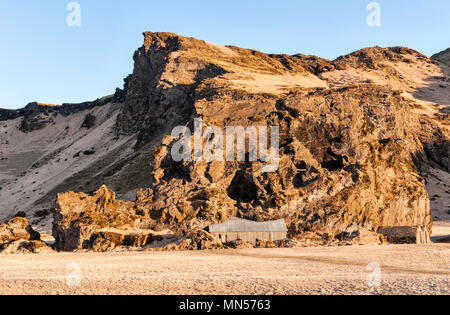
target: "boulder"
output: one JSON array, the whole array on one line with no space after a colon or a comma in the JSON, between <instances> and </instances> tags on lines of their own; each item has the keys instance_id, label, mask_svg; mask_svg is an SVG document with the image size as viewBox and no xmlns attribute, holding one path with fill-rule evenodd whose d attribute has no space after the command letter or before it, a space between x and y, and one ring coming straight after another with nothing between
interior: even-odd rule
<instances>
[{"instance_id":1,"label":"boulder","mask_svg":"<svg viewBox=\"0 0 450 315\"><path fill-rule=\"evenodd\" d=\"M7 243L0 244L0 255L19 254L30 254L47 253L51 253L52 251L51 247L47 246L47 244L41 241L37 240L30 241L18 240L20 241L15 241Z\"/></svg>"},{"instance_id":2,"label":"boulder","mask_svg":"<svg viewBox=\"0 0 450 315\"><path fill-rule=\"evenodd\" d=\"M430 233L427 227L413 226L393 226L389 227L382 227L377 231L381 234L385 236L388 242L396 244L427 244L431 243Z\"/></svg>"},{"instance_id":3,"label":"boulder","mask_svg":"<svg viewBox=\"0 0 450 315\"><path fill-rule=\"evenodd\" d=\"M26 218L18 216L6 222L0 224L0 254L10 254L31 253L50 252L52 249L40 240L40 234L34 230Z\"/></svg>"}]
</instances>

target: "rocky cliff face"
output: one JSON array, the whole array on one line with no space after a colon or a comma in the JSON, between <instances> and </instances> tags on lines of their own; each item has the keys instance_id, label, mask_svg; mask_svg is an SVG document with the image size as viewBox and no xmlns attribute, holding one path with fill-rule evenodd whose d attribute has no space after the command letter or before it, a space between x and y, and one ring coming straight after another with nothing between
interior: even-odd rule
<instances>
[{"instance_id":1,"label":"rocky cliff face","mask_svg":"<svg viewBox=\"0 0 450 315\"><path fill-rule=\"evenodd\" d=\"M143 46L134 54L135 66L133 74L127 78L124 93L124 105L117 119L117 131L120 136L138 134L135 150L153 149L152 168L153 184L138 192L136 201L129 206L144 218L148 228L155 230L169 229L179 236L234 216L261 221L285 218L292 238L310 232L332 238L361 229L383 231L393 227L418 227L422 234L416 241L428 242L433 227L429 200L421 170L429 165L433 150L439 158L433 158L442 168L448 166L448 122L435 116L420 115L417 109L424 105L414 95L429 74L442 71L428 58L410 49L401 47L365 49L332 61L310 56L267 55L254 51L216 45L168 33L146 32ZM261 172L262 161L250 162L196 161L192 155L192 162L175 162L170 154L177 139L170 137L171 129L178 125L186 126L193 132L195 118L202 119L203 127L214 126L224 129L228 126L278 126L280 130L280 151L279 169L269 173ZM429 72L406 76L418 66Z\"/></svg>"},{"instance_id":2,"label":"rocky cliff face","mask_svg":"<svg viewBox=\"0 0 450 315\"><path fill-rule=\"evenodd\" d=\"M135 66L132 74L125 79L124 89L117 91L114 97L95 107L83 108L78 115L82 132L99 138L98 143L83 150L70 150L71 158L92 160L72 176L46 194L47 200L66 190L93 191L104 183L131 202L115 201L101 211L103 197L114 193L104 188L92 195L80 193L59 194L53 230L59 248L65 250L84 248L98 250L129 244L130 235L141 235L135 241L143 246L155 238L155 234L168 229L173 237L185 236L212 223L218 223L234 216L261 221L285 218L292 238L311 233L328 241L345 235L357 235L359 231L385 231L397 227L411 227L420 231L420 242L427 242L432 231L432 216L425 178L432 168L449 172L449 139L450 71L448 67L408 48L367 48L332 61L312 56L271 55L236 47L215 45L207 42L174 34L146 32L143 46L134 53ZM261 172L262 160L250 161L248 147L245 161L233 162L196 160L175 162L170 152L178 140L170 135L175 126L185 126L193 133L196 119L202 119L203 128L215 126L222 130L230 126L277 126L280 130L280 149L279 168L270 172ZM31 122L24 113L24 119L16 118L20 130L31 133L44 132L38 114ZM109 134L99 132L108 120ZM69 148L63 147L55 156L59 158ZM212 139L202 139L204 146ZM113 146L111 152L101 148Z\"/></svg>"}]
</instances>

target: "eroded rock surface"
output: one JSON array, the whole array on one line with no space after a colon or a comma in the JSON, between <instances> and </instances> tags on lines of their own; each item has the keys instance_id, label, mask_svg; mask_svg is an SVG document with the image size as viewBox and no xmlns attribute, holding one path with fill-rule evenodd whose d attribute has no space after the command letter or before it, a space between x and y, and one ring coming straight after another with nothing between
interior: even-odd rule
<instances>
[{"instance_id":1,"label":"eroded rock surface","mask_svg":"<svg viewBox=\"0 0 450 315\"><path fill-rule=\"evenodd\" d=\"M21 241L16 241L8 243L0 244L0 255L21 254L31 254L48 253L52 252L51 246L50 248L45 242L37 240L30 241L26 241L20 240Z\"/></svg>"},{"instance_id":2,"label":"eroded rock surface","mask_svg":"<svg viewBox=\"0 0 450 315\"><path fill-rule=\"evenodd\" d=\"M432 56L433 59L436 60L437 60L449 66L450 66L450 48L447 49L439 53Z\"/></svg>"},{"instance_id":3,"label":"eroded rock surface","mask_svg":"<svg viewBox=\"0 0 450 315\"><path fill-rule=\"evenodd\" d=\"M78 172L44 195L47 202L61 191L92 191L105 183L132 202L116 201L115 193L104 186L92 195L74 192L59 194L53 227L57 250L111 250L123 246L150 247L158 242L160 248L173 243L179 249L222 247L200 231L211 223L219 223L235 216L257 221L285 219L292 239L312 233L312 243L355 242L383 243L383 238L378 232L391 227L416 227L425 235L415 240L428 243L432 229L432 214L424 180L431 167L449 171L449 139L450 71L447 66L406 47L366 48L333 61L311 56L268 55L253 50L218 45L169 33L145 32L143 46L134 53L134 71L125 81L124 89L99 103L82 105L80 109L97 107L109 102L118 102L115 121L99 113L83 113L77 126L88 139L90 131L100 140L94 145L64 153L74 146L69 144L43 158L42 166L62 156L66 170L88 158L90 162L76 168ZM280 156L278 170L263 173L261 160L232 162L197 160L175 162L170 152L178 140L170 135L175 126L185 126L193 133L195 119L201 119L204 127L217 127L224 131L227 126L278 126L280 130ZM97 116L96 122L84 123L89 114ZM63 107L58 107L48 111L63 114ZM15 113L5 111L0 113L8 118ZM38 119L30 128L40 128ZM48 114L34 111L35 117ZM59 137L64 138L70 128ZM211 140L204 137L203 144ZM161 235L167 229L170 233Z\"/></svg>"},{"instance_id":4,"label":"eroded rock surface","mask_svg":"<svg viewBox=\"0 0 450 315\"><path fill-rule=\"evenodd\" d=\"M149 230L146 235L144 230L149 227L150 220L137 213L134 207L133 203L118 201L116 199L115 193L103 186L92 197L85 194L67 193L58 195L57 202L58 206L54 214L53 231L53 235L55 238L55 246L56 250L71 251L81 249L91 249L97 251L104 251L124 245L132 246L137 245L142 246L146 244L150 234Z\"/></svg>"},{"instance_id":5,"label":"eroded rock surface","mask_svg":"<svg viewBox=\"0 0 450 315\"><path fill-rule=\"evenodd\" d=\"M32 253L51 252L51 248L46 245L45 243L40 240L40 234L34 230L28 220L22 217L16 217L7 222L0 223L0 254L11 254Z\"/></svg>"},{"instance_id":6,"label":"eroded rock surface","mask_svg":"<svg viewBox=\"0 0 450 315\"><path fill-rule=\"evenodd\" d=\"M1 244L22 240L31 241L40 240L40 234L34 230L28 220L22 217L16 217L7 222L0 223L0 242Z\"/></svg>"}]
</instances>

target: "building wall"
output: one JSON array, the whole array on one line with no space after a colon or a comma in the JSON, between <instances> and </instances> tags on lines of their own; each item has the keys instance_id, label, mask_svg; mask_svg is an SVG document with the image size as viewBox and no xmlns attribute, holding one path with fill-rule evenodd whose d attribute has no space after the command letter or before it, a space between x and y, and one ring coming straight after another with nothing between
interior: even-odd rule
<instances>
[{"instance_id":1,"label":"building wall","mask_svg":"<svg viewBox=\"0 0 450 315\"><path fill-rule=\"evenodd\" d=\"M287 232L277 231L279 232L236 232L210 233L213 235L224 243L233 241L238 240L242 240L250 242L256 242L257 239L269 241L274 241L283 240L287 238Z\"/></svg>"}]
</instances>

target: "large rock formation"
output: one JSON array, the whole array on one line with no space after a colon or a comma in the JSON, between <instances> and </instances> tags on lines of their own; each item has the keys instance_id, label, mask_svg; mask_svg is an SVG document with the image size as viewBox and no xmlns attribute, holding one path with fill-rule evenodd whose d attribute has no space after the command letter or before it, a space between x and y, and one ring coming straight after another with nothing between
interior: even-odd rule
<instances>
[{"instance_id":1,"label":"large rock formation","mask_svg":"<svg viewBox=\"0 0 450 315\"><path fill-rule=\"evenodd\" d=\"M147 188L138 191L135 203L120 203L119 212L128 214L134 228L156 230L169 229L179 236L187 235L192 231L234 216L260 221L286 218L291 238L308 232L337 238L361 231L387 231L394 227L409 227L422 231L416 242L428 242L432 229L432 218L428 196L421 170L429 164L431 158L442 167L448 166L448 123L439 118L420 115L417 109L425 105L419 102L414 93L427 77L422 72L415 77L406 75L415 68L425 68L430 73L440 71L430 59L408 48L368 48L332 61L310 56L268 55L235 47L224 47L170 33L156 33L146 32L143 46L134 55L135 65L133 74L127 78L123 93L124 104L118 117L116 126L118 137L138 134L135 151L153 150L152 163L153 183ZM278 169L271 172L261 172L262 161L233 162L196 160L192 153L191 161L175 162L170 152L178 139L170 136L172 129L177 125L186 126L194 132L194 119L202 119L203 127L216 126L224 130L228 126L278 126L280 130L280 156ZM73 212L64 202L65 194L58 198L60 220L55 220L55 237L60 239L64 233L60 223ZM77 229L74 247L81 247ZM92 241L92 235L88 233L81 239ZM90 198L81 194L70 198ZM205 138L201 141L205 144L210 140Z\"/></svg>"},{"instance_id":2,"label":"large rock formation","mask_svg":"<svg viewBox=\"0 0 450 315\"><path fill-rule=\"evenodd\" d=\"M218 239L203 229L207 221L191 219L188 226L185 221L181 224L185 227L180 231L180 221L174 221L174 217L170 217L169 210L165 214L164 225L162 221L142 211L136 211L137 207L131 203L126 203L116 200L114 192L104 186L91 196L85 194L65 193L58 196L58 207L54 215L54 227L53 234L56 240L55 249L65 251L88 251L103 252L117 250L128 250L132 249L154 251L207 250L230 248L252 248L303 247L331 245L382 244L386 242L382 234L374 232L369 229L354 225L338 235L319 234L311 232L306 232L299 235L293 240L286 240L274 242L259 239L255 244L241 241L235 241L224 244ZM393 242L411 242L416 240L411 238L410 227L407 238L402 234L398 238L389 233ZM170 226L174 230L179 230L178 236L169 230L161 230L157 232L149 228L159 229L163 226ZM142 199L146 199L145 195L141 195Z\"/></svg>"},{"instance_id":3,"label":"large rock formation","mask_svg":"<svg viewBox=\"0 0 450 315\"><path fill-rule=\"evenodd\" d=\"M148 185L150 168L147 161L138 161L138 167L133 160L139 157L133 149L133 136L116 139L115 127L116 119L122 105L113 95L96 101L79 104L66 104L59 106L52 106L33 103L20 110L0 110L0 210L0 220L4 220L21 211L26 213L31 222L41 230L48 233L51 228L51 212L54 206L57 193L73 190L93 192L106 182L119 193L128 191Z\"/></svg>"}]
</instances>

